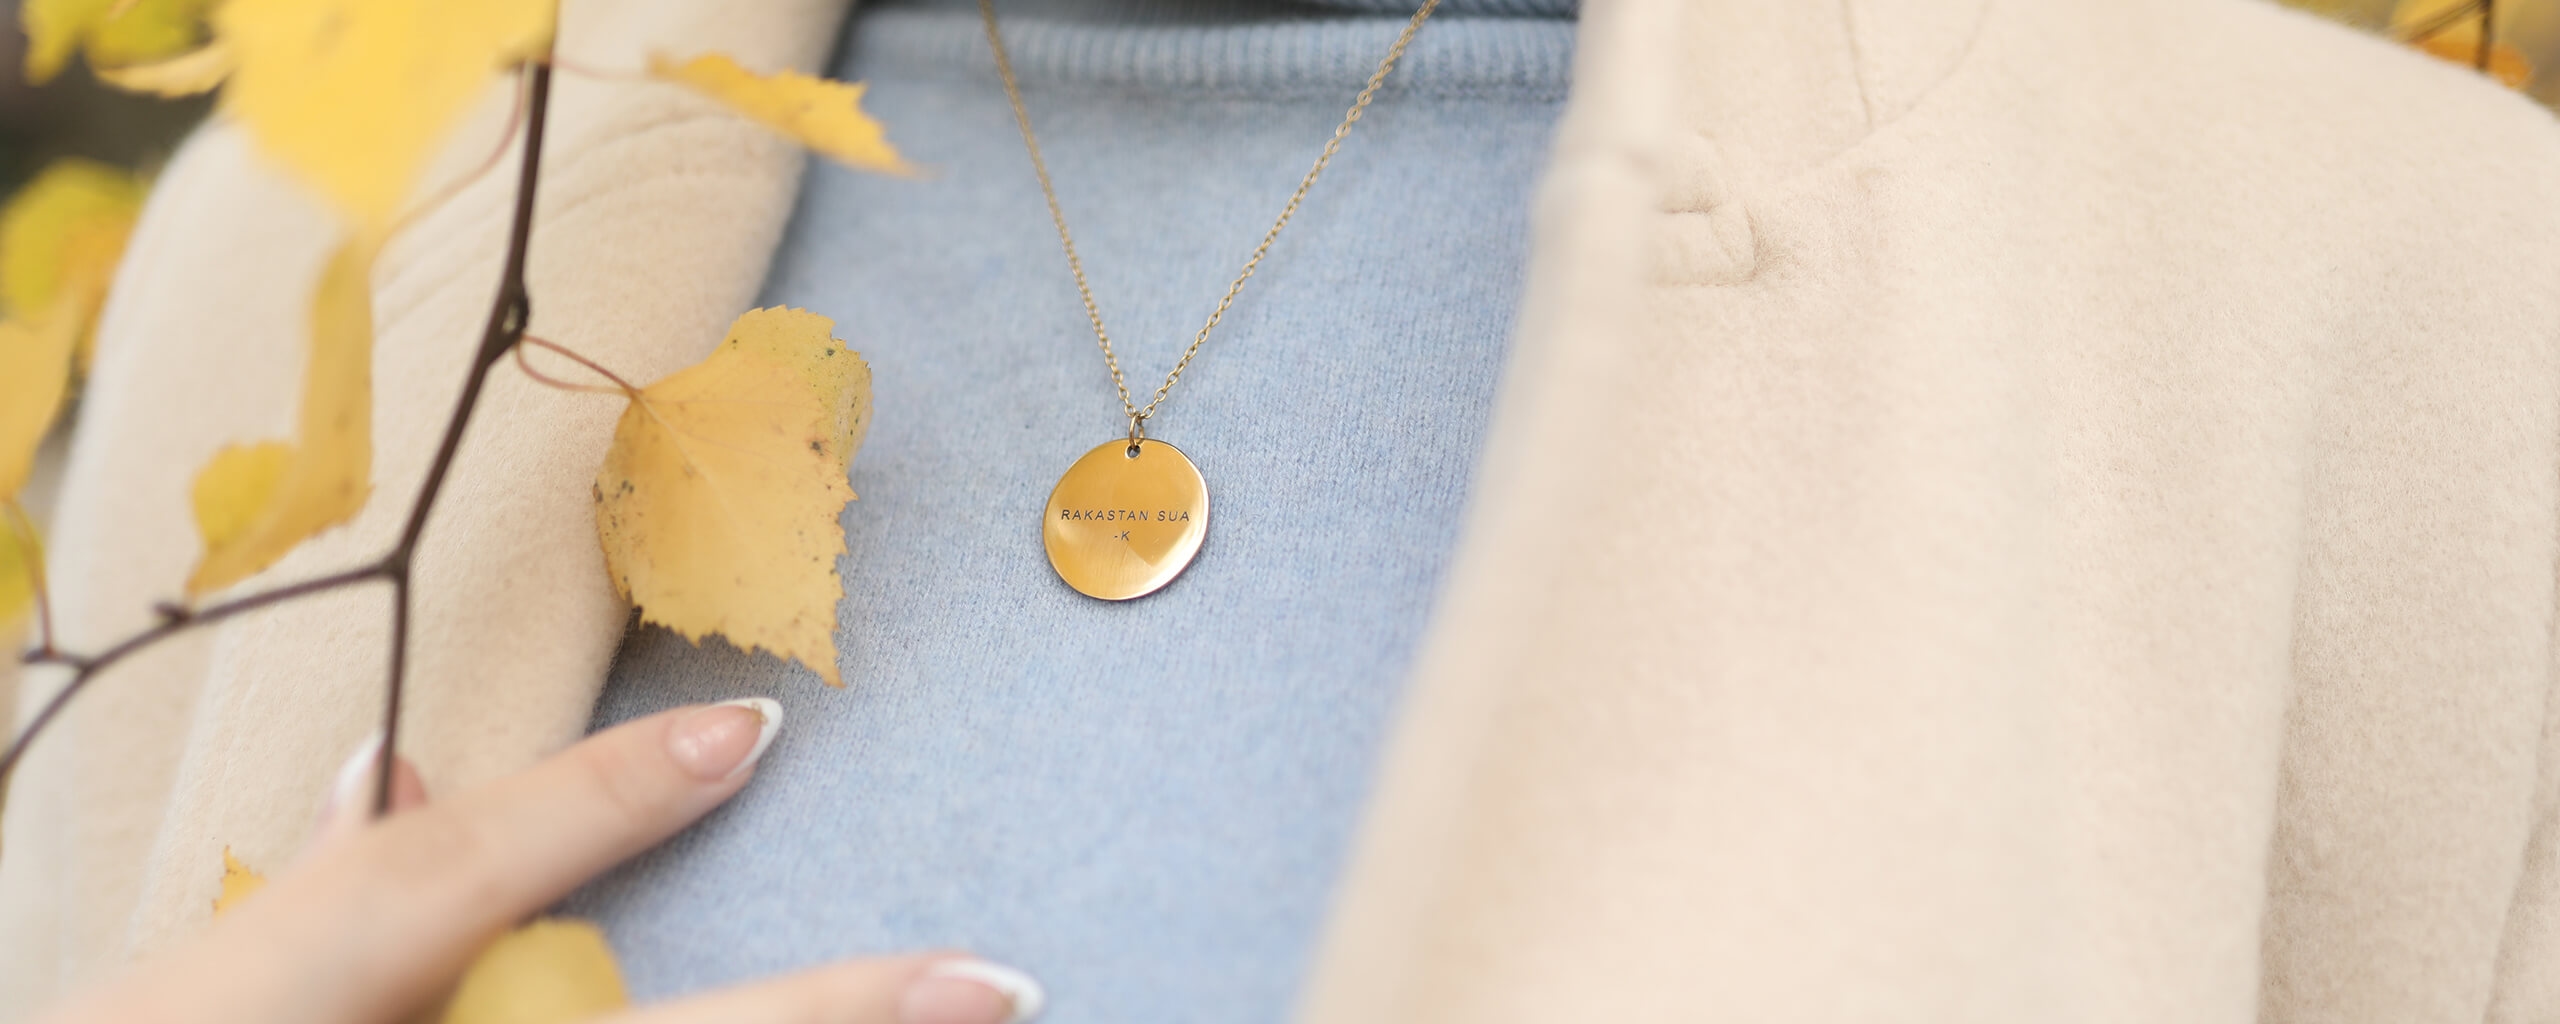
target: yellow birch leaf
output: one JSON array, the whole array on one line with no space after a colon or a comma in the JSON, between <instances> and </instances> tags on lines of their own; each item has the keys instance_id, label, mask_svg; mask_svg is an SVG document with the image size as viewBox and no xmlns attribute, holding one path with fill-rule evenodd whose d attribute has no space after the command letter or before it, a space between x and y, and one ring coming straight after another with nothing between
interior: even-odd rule
<instances>
[{"instance_id":1,"label":"yellow birch leaf","mask_svg":"<svg viewBox=\"0 0 2560 1024\"><path fill-rule=\"evenodd\" d=\"M50 325L73 333L83 369L88 365L94 325L147 191L146 182L131 173L89 160L67 159L54 162L0 208L0 313L30 322L62 314L74 318L71 324Z\"/></svg>"},{"instance_id":2,"label":"yellow birch leaf","mask_svg":"<svg viewBox=\"0 0 2560 1024\"><path fill-rule=\"evenodd\" d=\"M505 934L479 955L464 975L444 1010L440 1024L563 1024L586 1020L627 1007L628 998L617 962L601 931L589 922L563 918L543 918Z\"/></svg>"},{"instance_id":3,"label":"yellow birch leaf","mask_svg":"<svg viewBox=\"0 0 2560 1024\"><path fill-rule=\"evenodd\" d=\"M20 516L8 514L8 521L0 521L0 627L6 627L19 621L32 610L35 591L36 570L43 556L41 538L28 536L19 529Z\"/></svg>"},{"instance_id":4,"label":"yellow birch leaf","mask_svg":"<svg viewBox=\"0 0 2560 1024\"><path fill-rule=\"evenodd\" d=\"M314 302L310 350L295 441L230 446L219 452L199 473L192 492L199 531L206 539L206 551L186 585L190 598L230 585L266 568L310 536L354 517L370 493L372 314L370 300L371 245L358 240L342 246L322 272Z\"/></svg>"},{"instance_id":5,"label":"yellow birch leaf","mask_svg":"<svg viewBox=\"0 0 2560 1024\"><path fill-rule=\"evenodd\" d=\"M55 420L68 387L75 344L74 320L60 311L33 325L17 319L0 321L0 501L14 498L30 477L36 452Z\"/></svg>"},{"instance_id":6,"label":"yellow birch leaf","mask_svg":"<svg viewBox=\"0 0 2560 1024\"><path fill-rule=\"evenodd\" d=\"M218 35L237 61L222 98L224 110L242 124L265 153L310 183L361 226L378 229L390 223L439 141L501 68L544 52L553 29L553 0L226 0L213 15Z\"/></svg>"},{"instance_id":7,"label":"yellow birch leaf","mask_svg":"<svg viewBox=\"0 0 2560 1024\"><path fill-rule=\"evenodd\" d=\"M215 41L195 50L159 61L93 69L93 74L104 83L126 91L168 98L176 98L208 92L219 86L235 67L235 59L228 46Z\"/></svg>"},{"instance_id":8,"label":"yellow birch leaf","mask_svg":"<svg viewBox=\"0 0 2560 1024\"><path fill-rule=\"evenodd\" d=\"M57 75L75 51L85 51L94 67L157 61L199 46L206 36L205 16L212 0L27 0L20 8L21 27L27 39L26 80L40 85Z\"/></svg>"},{"instance_id":9,"label":"yellow birch leaf","mask_svg":"<svg viewBox=\"0 0 2560 1024\"><path fill-rule=\"evenodd\" d=\"M901 174L913 172L887 140L882 125L859 109L865 85L818 78L790 70L767 76L751 73L728 57L714 52L680 64L662 55L653 56L649 65L652 75L688 86L827 157L854 168Z\"/></svg>"},{"instance_id":10,"label":"yellow birch leaf","mask_svg":"<svg viewBox=\"0 0 2560 1024\"><path fill-rule=\"evenodd\" d=\"M253 525L258 514L272 502L277 487L291 461L296 448L287 442L270 441L226 446L200 472L191 490L191 502L199 531L208 549L222 548L234 543Z\"/></svg>"},{"instance_id":11,"label":"yellow birch leaf","mask_svg":"<svg viewBox=\"0 0 2560 1024\"><path fill-rule=\"evenodd\" d=\"M854 496L846 475L871 415L869 366L831 336L832 321L803 310L772 308L744 313L711 356L638 392L620 420L595 489L599 534L610 574L622 595L639 606L644 620L665 625L697 643L705 634L721 633L742 649L764 648L808 666L830 685L841 686L832 640L841 585L835 562L845 549L837 516Z\"/></svg>"},{"instance_id":12,"label":"yellow birch leaf","mask_svg":"<svg viewBox=\"0 0 2560 1024\"><path fill-rule=\"evenodd\" d=\"M241 902L264 886L267 880L260 874L250 869L235 857L230 848L226 846L223 851L224 872L220 884L220 890L212 904L213 914L219 915L236 908Z\"/></svg>"}]
</instances>

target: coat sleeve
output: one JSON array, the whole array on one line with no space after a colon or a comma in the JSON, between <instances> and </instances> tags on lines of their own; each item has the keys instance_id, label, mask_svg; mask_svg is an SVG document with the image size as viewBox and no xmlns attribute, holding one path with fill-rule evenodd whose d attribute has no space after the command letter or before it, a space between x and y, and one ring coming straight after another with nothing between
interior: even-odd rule
<instances>
[{"instance_id":1,"label":"coat sleeve","mask_svg":"<svg viewBox=\"0 0 2560 1024\"><path fill-rule=\"evenodd\" d=\"M2493 1024L2513 1024L2560 1020L2560 604L2556 604L2550 670L2552 683L2545 696L2533 828L2523 853L2523 864L2502 943L2487 1020ZM2560 581L2560 566L2554 566L2555 581Z\"/></svg>"}]
</instances>

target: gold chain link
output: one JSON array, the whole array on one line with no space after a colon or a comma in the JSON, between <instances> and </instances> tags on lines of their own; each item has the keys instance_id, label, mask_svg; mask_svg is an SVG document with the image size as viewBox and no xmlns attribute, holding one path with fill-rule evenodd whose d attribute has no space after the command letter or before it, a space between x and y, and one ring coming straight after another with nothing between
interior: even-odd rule
<instances>
[{"instance_id":1,"label":"gold chain link","mask_svg":"<svg viewBox=\"0 0 2560 1024\"><path fill-rule=\"evenodd\" d=\"M1012 64L999 32L991 0L977 0L996 65L1088 317L1130 423L1132 443L1143 436L1143 423L1152 416L1219 323L1352 129L1418 31L1441 1L1425 0L1409 20L1354 101L1313 164L1192 341L1145 407L1139 408L1132 399L1080 261L1025 108Z\"/></svg>"}]
</instances>

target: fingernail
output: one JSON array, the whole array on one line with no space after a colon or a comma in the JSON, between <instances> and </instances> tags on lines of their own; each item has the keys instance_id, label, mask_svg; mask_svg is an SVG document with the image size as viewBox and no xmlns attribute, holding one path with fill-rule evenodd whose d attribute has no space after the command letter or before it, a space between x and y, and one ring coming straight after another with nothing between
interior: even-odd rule
<instances>
[{"instance_id":1,"label":"fingernail","mask_svg":"<svg viewBox=\"0 0 2560 1024\"><path fill-rule=\"evenodd\" d=\"M333 818L340 807L369 806L379 756L383 743L383 734L377 729L344 761L334 777L329 795L324 805L323 819Z\"/></svg>"},{"instance_id":2,"label":"fingernail","mask_svg":"<svg viewBox=\"0 0 2560 1024\"><path fill-rule=\"evenodd\" d=\"M1020 1024L1038 1017L1045 1004L1045 992L1035 979L1017 970L979 960L959 959L937 962L911 983L901 999L900 1024Z\"/></svg>"},{"instance_id":3,"label":"fingernail","mask_svg":"<svg viewBox=\"0 0 2560 1024\"><path fill-rule=\"evenodd\" d=\"M668 733L669 754L692 775L705 782L720 781L748 770L764 753L782 721L781 705L767 698L746 698L698 708L673 724Z\"/></svg>"}]
</instances>

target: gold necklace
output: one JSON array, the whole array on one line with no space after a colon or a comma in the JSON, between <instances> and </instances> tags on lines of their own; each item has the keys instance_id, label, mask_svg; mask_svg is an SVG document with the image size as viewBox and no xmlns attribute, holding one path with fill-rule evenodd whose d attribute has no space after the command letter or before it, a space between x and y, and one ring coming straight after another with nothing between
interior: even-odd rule
<instances>
[{"instance_id":1,"label":"gold necklace","mask_svg":"<svg viewBox=\"0 0 2560 1024\"><path fill-rule=\"evenodd\" d=\"M1390 47L1313 164L1192 341L1143 408L1133 401L1087 280L1034 133L990 0L977 0L997 68L1090 323L1128 419L1128 437L1101 444L1078 459L1057 482L1044 515L1043 541L1054 569L1072 588L1092 597L1116 601L1142 597L1165 586L1191 563L1206 535L1209 499L1204 479L1187 456L1169 444L1146 436L1145 426L1258 267L1439 0L1425 0Z\"/></svg>"}]
</instances>

